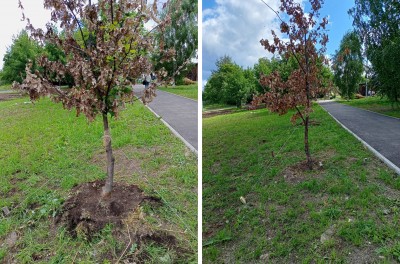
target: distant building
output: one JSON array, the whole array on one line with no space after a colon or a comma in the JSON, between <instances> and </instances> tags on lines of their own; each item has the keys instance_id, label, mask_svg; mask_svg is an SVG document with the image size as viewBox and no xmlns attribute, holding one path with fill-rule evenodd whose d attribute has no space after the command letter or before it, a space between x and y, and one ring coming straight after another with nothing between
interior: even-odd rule
<instances>
[{"instance_id":1,"label":"distant building","mask_svg":"<svg viewBox=\"0 0 400 264\"><path fill-rule=\"evenodd\" d=\"M359 88L357 93L363 95L363 96L370 96L375 94L375 90L373 86L372 86L369 82L367 87L367 83L360 83L359 86ZM367 91L368 91L368 95L367 95Z\"/></svg>"},{"instance_id":2,"label":"distant building","mask_svg":"<svg viewBox=\"0 0 400 264\"><path fill-rule=\"evenodd\" d=\"M186 76L188 78L193 81L198 81L198 64L197 62L193 64L193 66L190 71L189 70Z\"/></svg>"}]
</instances>

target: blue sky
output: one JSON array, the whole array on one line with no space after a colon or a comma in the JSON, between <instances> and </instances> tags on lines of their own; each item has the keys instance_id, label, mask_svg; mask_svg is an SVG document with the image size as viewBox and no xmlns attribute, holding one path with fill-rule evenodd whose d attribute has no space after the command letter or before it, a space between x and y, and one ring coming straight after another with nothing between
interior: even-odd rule
<instances>
[{"instance_id":1,"label":"blue sky","mask_svg":"<svg viewBox=\"0 0 400 264\"><path fill-rule=\"evenodd\" d=\"M220 57L224 55L230 55L236 63L244 67L252 66L261 57L272 57L269 53L262 48L259 42L261 38L269 38L271 29L275 29L275 32L279 32L278 28L278 24L273 13L259 0L203 0L203 74L203 82L209 78L211 70L215 69L215 61ZM354 0L325 0L321 13L321 18L327 16L329 21L328 29L329 41L327 45L327 54L332 55L338 47L343 36L346 32L352 29L352 18L346 13L354 4ZM276 9L279 5L280 0L264 0ZM298 0L299 2L308 3L308 1Z\"/></svg>"}]
</instances>

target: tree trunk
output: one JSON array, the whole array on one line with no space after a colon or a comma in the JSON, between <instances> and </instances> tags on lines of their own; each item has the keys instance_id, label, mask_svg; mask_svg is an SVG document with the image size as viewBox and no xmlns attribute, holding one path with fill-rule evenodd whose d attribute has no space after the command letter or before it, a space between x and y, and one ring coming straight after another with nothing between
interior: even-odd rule
<instances>
[{"instance_id":1,"label":"tree trunk","mask_svg":"<svg viewBox=\"0 0 400 264\"><path fill-rule=\"evenodd\" d=\"M104 137L104 145L106 149L107 161L107 178L105 184L105 185L102 190L102 197L105 197L110 195L113 187L114 169L115 158L114 158L112 150L111 137L107 114L103 114Z\"/></svg>"},{"instance_id":2,"label":"tree trunk","mask_svg":"<svg viewBox=\"0 0 400 264\"><path fill-rule=\"evenodd\" d=\"M306 114L304 128L305 126L304 137L304 143L305 151L307 159L307 165L309 169L310 170L314 169L313 168L311 156L309 148L308 132L309 126L309 109L311 108L310 87L309 81L308 79L308 75L310 71L309 68L309 64L307 46L307 33L306 33L304 38L305 48L305 64L306 62L305 68L305 72L306 92L307 100L306 111L305 116Z\"/></svg>"},{"instance_id":3,"label":"tree trunk","mask_svg":"<svg viewBox=\"0 0 400 264\"><path fill-rule=\"evenodd\" d=\"M304 141L305 151L307 159L307 165L310 170L314 169L313 168L312 160L309 148L308 134L309 124L309 116L307 115L305 119L304 129L305 127L304 136Z\"/></svg>"},{"instance_id":4,"label":"tree trunk","mask_svg":"<svg viewBox=\"0 0 400 264\"><path fill-rule=\"evenodd\" d=\"M306 91L307 101L305 122L304 127L305 127L304 136L304 143L305 151L307 159L307 165L310 171L313 169L313 166L310 152L309 147L308 133L309 125L309 109L311 109L310 87L310 86L308 78L308 74L310 73L309 65L309 61L307 47L307 38L307 34L305 34L305 41L304 39L305 47L305 60L306 66L305 64L306 73L305 71Z\"/></svg>"}]
</instances>

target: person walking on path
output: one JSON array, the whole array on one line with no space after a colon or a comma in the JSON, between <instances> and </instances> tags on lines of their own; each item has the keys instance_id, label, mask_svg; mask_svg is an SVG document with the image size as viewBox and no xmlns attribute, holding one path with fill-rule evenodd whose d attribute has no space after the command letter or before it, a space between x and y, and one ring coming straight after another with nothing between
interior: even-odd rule
<instances>
[{"instance_id":1,"label":"person walking on path","mask_svg":"<svg viewBox=\"0 0 400 264\"><path fill-rule=\"evenodd\" d=\"M144 74L143 84L145 87L146 90L149 86L152 78L151 79L151 75L147 74Z\"/></svg>"},{"instance_id":2,"label":"person walking on path","mask_svg":"<svg viewBox=\"0 0 400 264\"><path fill-rule=\"evenodd\" d=\"M152 83L153 79L153 75L152 73L150 74L145 73L144 75L143 73L143 80L142 84L146 87L145 88L143 92L142 101L145 105L152 101L153 99L156 95L155 90L156 90L155 83Z\"/></svg>"}]
</instances>

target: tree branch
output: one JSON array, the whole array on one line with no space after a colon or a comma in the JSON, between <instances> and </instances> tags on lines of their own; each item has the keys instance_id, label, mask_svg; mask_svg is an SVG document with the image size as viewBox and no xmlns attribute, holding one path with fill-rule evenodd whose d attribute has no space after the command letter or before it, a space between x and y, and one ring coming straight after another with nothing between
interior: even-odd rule
<instances>
[{"instance_id":1,"label":"tree branch","mask_svg":"<svg viewBox=\"0 0 400 264\"><path fill-rule=\"evenodd\" d=\"M306 121L305 121L304 117L301 112L299 108L296 106L295 107L295 108L299 114L301 118L301 120L302 118L304 125Z\"/></svg>"},{"instance_id":2,"label":"tree branch","mask_svg":"<svg viewBox=\"0 0 400 264\"><path fill-rule=\"evenodd\" d=\"M279 20L283 23L285 23L279 15L280 14L276 11L268 4L263 0L261 0L267 7L275 13ZM306 74L306 72L304 68L300 62L297 56L294 51L290 48L290 51L295 58L298 64L304 73ZM289 31L288 35L290 33ZM290 44L289 47L291 47ZM289 29L290 31L290 26Z\"/></svg>"},{"instance_id":3,"label":"tree branch","mask_svg":"<svg viewBox=\"0 0 400 264\"><path fill-rule=\"evenodd\" d=\"M68 8L71 12L74 18L78 25L82 39L84 43L85 48L87 48L86 42L84 36L82 29L80 25L79 21L76 16L72 9L66 1L63 1L64 3Z\"/></svg>"},{"instance_id":4,"label":"tree branch","mask_svg":"<svg viewBox=\"0 0 400 264\"><path fill-rule=\"evenodd\" d=\"M127 57L130 52L132 47L133 37L130 39L129 46L129 48L127 52L126 52L124 56L120 61L119 66L118 64L118 69L122 64L123 62Z\"/></svg>"},{"instance_id":5,"label":"tree branch","mask_svg":"<svg viewBox=\"0 0 400 264\"><path fill-rule=\"evenodd\" d=\"M118 66L118 69L122 64L123 62L126 58L130 52L131 51L133 38L131 38L129 45L129 49L127 53L126 51L126 53L120 62ZM135 27L134 32L136 32L136 31L141 24L143 16L141 16L140 15L139 20Z\"/></svg>"},{"instance_id":6,"label":"tree branch","mask_svg":"<svg viewBox=\"0 0 400 264\"><path fill-rule=\"evenodd\" d=\"M263 0L261 0L264 4L268 6L276 15L282 23L285 23L281 18L279 15L280 14L276 11L268 4Z\"/></svg>"}]
</instances>

